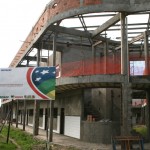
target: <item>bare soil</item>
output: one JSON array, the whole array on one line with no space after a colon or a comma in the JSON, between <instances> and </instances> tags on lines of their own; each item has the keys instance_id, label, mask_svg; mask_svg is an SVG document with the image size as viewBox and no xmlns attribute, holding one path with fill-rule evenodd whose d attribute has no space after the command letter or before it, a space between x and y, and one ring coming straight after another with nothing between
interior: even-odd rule
<instances>
[{"instance_id":1,"label":"bare soil","mask_svg":"<svg viewBox=\"0 0 150 150\"><path fill-rule=\"evenodd\" d=\"M51 150L80 150L74 147L72 147L68 146L70 147L66 146L56 145L52 145L50 149ZM34 146L32 150L46 150L46 145L42 145L44 144L40 145Z\"/></svg>"}]
</instances>

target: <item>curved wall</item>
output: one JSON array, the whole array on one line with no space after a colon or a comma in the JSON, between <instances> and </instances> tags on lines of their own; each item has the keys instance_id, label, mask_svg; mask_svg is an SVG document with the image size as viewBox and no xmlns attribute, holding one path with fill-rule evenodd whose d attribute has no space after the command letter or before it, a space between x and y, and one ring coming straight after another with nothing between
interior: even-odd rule
<instances>
[{"instance_id":1,"label":"curved wall","mask_svg":"<svg viewBox=\"0 0 150 150\"><path fill-rule=\"evenodd\" d=\"M81 14L101 12L113 12L111 11L118 12L124 11L132 13L133 12L150 10L150 1L148 0L141 0L143 1L137 0L73 0L75 1L69 0L53 0L53 1L49 3L46 7L44 11L27 37L25 41L18 52L10 65L10 67L16 67L21 60L39 38L46 30L51 24L69 17Z\"/></svg>"}]
</instances>

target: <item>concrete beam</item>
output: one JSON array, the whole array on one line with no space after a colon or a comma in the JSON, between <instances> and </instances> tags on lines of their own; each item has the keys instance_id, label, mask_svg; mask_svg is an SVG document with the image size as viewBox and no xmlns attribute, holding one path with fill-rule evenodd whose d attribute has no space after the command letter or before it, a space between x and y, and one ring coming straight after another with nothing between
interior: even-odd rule
<instances>
[{"instance_id":1,"label":"concrete beam","mask_svg":"<svg viewBox=\"0 0 150 150\"><path fill-rule=\"evenodd\" d=\"M133 44L133 43L138 41L144 38L144 33L141 34L131 39L128 43L129 44ZM121 45L117 47L114 49L117 50L121 49Z\"/></svg>"},{"instance_id":2,"label":"concrete beam","mask_svg":"<svg viewBox=\"0 0 150 150\"><path fill-rule=\"evenodd\" d=\"M120 14L119 13L113 17L97 28L97 29L93 31L92 36L93 37L94 37L99 34L106 30L113 25L117 23L120 19Z\"/></svg>"},{"instance_id":3,"label":"concrete beam","mask_svg":"<svg viewBox=\"0 0 150 150\"><path fill-rule=\"evenodd\" d=\"M67 90L75 88L74 89L85 87L106 87L104 88L113 87L120 87L121 83L124 83L125 81L125 76L123 75L94 75L92 76L88 76L70 77L62 77L57 79L56 82L56 91L58 92L62 90ZM138 88L142 87L142 89L147 89L145 88L150 87L150 77L148 76L131 76L129 80L131 82L134 89L140 89Z\"/></svg>"},{"instance_id":4,"label":"concrete beam","mask_svg":"<svg viewBox=\"0 0 150 150\"><path fill-rule=\"evenodd\" d=\"M25 56L24 59L27 60L33 61L37 61L37 57L27 56ZM47 59L45 58L40 58L41 62L47 62Z\"/></svg>"},{"instance_id":5,"label":"concrete beam","mask_svg":"<svg viewBox=\"0 0 150 150\"><path fill-rule=\"evenodd\" d=\"M29 66L20 64L16 66L19 67L36 67L36 65L27 65Z\"/></svg>"},{"instance_id":6,"label":"concrete beam","mask_svg":"<svg viewBox=\"0 0 150 150\"><path fill-rule=\"evenodd\" d=\"M130 79L130 83L131 82L134 84L149 84L150 86L150 76L146 76L140 75L142 76L134 76L132 77L131 75Z\"/></svg>"},{"instance_id":7,"label":"concrete beam","mask_svg":"<svg viewBox=\"0 0 150 150\"><path fill-rule=\"evenodd\" d=\"M71 77L62 77L57 79L56 82L56 86L71 84L75 84L82 83L80 84L85 83L83 84L90 83L120 83L124 82L124 76L120 75L95 75L91 76L87 76Z\"/></svg>"},{"instance_id":8,"label":"concrete beam","mask_svg":"<svg viewBox=\"0 0 150 150\"><path fill-rule=\"evenodd\" d=\"M47 29L53 31L53 32L57 32L58 34L58 32L67 34L81 37L90 38L91 37L91 33L90 33L86 31L87 32L78 30L72 28L68 28L60 26L54 25L52 25Z\"/></svg>"},{"instance_id":9,"label":"concrete beam","mask_svg":"<svg viewBox=\"0 0 150 150\"><path fill-rule=\"evenodd\" d=\"M140 40L144 38L144 33L141 34L133 38L131 38L133 39L129 41L128 44L131 44Z\"/></svg>"}]
</instances>

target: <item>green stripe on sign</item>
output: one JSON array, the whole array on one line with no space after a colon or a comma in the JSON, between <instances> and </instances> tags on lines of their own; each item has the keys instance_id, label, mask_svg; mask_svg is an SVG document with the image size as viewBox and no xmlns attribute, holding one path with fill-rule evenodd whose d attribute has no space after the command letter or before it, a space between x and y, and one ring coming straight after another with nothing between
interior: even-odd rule
<instances>
[{"instance_id":1,"label":"green stripe on sign","mask_svg":"<svg viewBox=\"0 0 150 150\"><path fill-rule=\"evenodd\" d=\"M42 93L46 94L50 92L51 91L55 90L55 86L56 82L55 79L50 79L43 82L43 83L38 86L38 88Z\"/></svg>"}]
</instances>

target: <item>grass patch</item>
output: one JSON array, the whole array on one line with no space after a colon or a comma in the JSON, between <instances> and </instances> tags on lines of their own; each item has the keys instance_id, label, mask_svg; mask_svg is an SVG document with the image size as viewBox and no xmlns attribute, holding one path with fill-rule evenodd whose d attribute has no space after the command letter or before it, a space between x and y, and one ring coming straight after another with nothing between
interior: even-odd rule
<instances>
[{"instance_id":1,"label":"grass patch","mask_svg":"<svg viewBox=\"0 0 150 150\"><path fill-rule=\"evenodd\" d=\"M134 126L133 129L135 132L139 134L146 139L147 137L147 127L144 125L136 125L138 126Z\"/></svg>"},{"instance_id":2,"label":"grass patch","mask_svg":"<svg viewBox=\"0 0 150 150\"><path fill-rule=\"evenodd\" d=\"M16 141L16 143L20 146L22 150L31 150L34 145L42 144L43 142L34 138L33 139L33 135L31 135L19 129L17 129L11 126L10 133L10 138L11 138ZM6 137L7 137L7 127L4 127L2 131L2 135Z\"/></svg>"},{"instance_id":3,"label":"grass patch","mask_svg":"<svg viewBox=\"0 0 150 150\"><path fill-rule=\"evenodd\" d=\"M10 139L13 139L15 141L16 145L14 145L9 139L9 144L6 144L6 139L4 140L3 138L3 142L0 138L0 146L3 145L2 146L4 147L1 147L0 148L0 150L16 150L17 148L16 144L17 145L19 145L21 150L45 150L46 142L45 140L45 142L34 138L34 136L24 131L22 131L22 130L11 126L10 133ZM52 150L79 150L79 149L74 147L68 146L63 146L55 144L52 144ZM2 138L3 136L7 137L7 132L8 128L6 125L3 129L1 134L0 135ZM5 149L4 145L5 146L7 147Z\"/></svg>"},{"instance_id":4,"label":"grass patch","mask_svg":"<svg viewBox=\"0 0 150 150\"><path fill-rule=\"evenodd\" d=\"M15 146L12 142L9 142L7 145L6 141L6 137L5 139L1 134L0 136L0 150L16 150L17 146L16 148L16 144Z\"/></svg>"}]
</instances>

